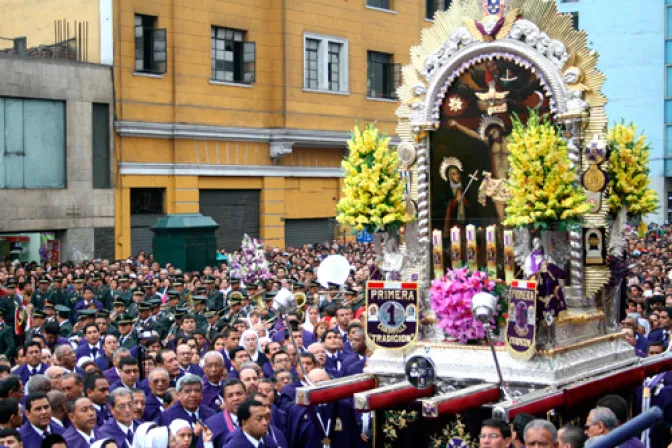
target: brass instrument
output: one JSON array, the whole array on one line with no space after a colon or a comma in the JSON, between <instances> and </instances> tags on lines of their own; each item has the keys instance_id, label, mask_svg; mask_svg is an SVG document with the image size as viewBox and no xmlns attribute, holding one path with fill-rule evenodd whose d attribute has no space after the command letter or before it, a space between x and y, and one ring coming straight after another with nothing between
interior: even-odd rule
<instances>
[{"instance_id":1,"label":"brass instrument","mask_svg":"<svg viewBox=\"0 0 672 448\"><path fill-rule=\"evenodd\" d=\"M302 321L304 317L305 311L305 306L307 302L307 297L305 293L299 292L294 294L295 299L297 304L297 313L300 321Z\"/></svg>"}]
</instances>

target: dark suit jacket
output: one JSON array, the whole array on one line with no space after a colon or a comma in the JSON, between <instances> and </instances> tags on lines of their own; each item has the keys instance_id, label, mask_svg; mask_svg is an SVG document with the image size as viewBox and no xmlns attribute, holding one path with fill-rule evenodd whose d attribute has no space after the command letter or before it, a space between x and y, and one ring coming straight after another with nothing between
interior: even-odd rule
<instances>
[{"instance_id":1,"label":"dark suit jacket","mask_svg":"<svg viewBox=\"0 0 672 448\"><path fill-rule=\"evenodd\" d=\"M103 351L102 346L98 346L97 349L96 356L94 357L91 352L91 349L88 343L81 345L75 350L75 352L77 359L79 359L85 356L90 357L94 359L104 352Z\"/></svg>"},{"instance_id":2,"label":"dark suit jacket","mask_svg":"<svg viewBox=\"0 0 672 448\"><path fill-rule=\"evenodd\" d=\"M280 431L276 428L269 427L269 433L263 438L265 447L270 448L287 448L288 445L286 440ZM239 427L236 431L230 434L225 443L226 448L253 448L254 446L247 438L243 432Z\"/></svg>"},{"instance_id":3,"label":"dark suit jacket","mask_svg":"<svg viewBox=\"0 0 672 448\"><path fill-rule=\"evenodd\" d=\"M238 427L232 424L230 428L224 414L229 412L225 410L214 415L204 422L212 432L213 438L213 443L215 448L222 448L229 437ZM229 416L229 421L232 421Z\"/></svg>"},{"instance_id":4,"label":"dark suit jacket","mask_svg":"<svg viewBox=\"0 0 672 448\"><path fill-rule=\"evenodd\" d=\"M148 422L152 421L158 423L160 417L162 413L161 404L157 398L150 392L145 394L146 398L145 411L143 415L143 421Z\"/></svg>"},{"instance_id":5,"label":"dark suit jacket","mask_svg":"<svg viewBox=\"0 0 672 448\"><path fill-rule=\"evenodd\" d=\"M98 439L103 438L113 438L117 444L118 447L123 448L127 448L127 445L125 444L126 438L126 434L122 432L120 427L114 418L110 418L108 421L97 430L96 436ZM140 423L134 420L130 429L134 434L140 424Z\"/></svg>"},{"instance_id":6,"label":"dark suit jacket","mask_svg":"<svg viewBox=\"0 0 672 448\"><path fill-rule=\"evenodd\" d=\"M31 376L28 364L24 364L17 368L13 373L20 377L24 385L27 383ZM36 374L44 374L44 373L48 367L45 363L40 363L37 369Z\"/></svg>"},{"instance_id":7,"label":"dark suit jacket","mask_svg":"<svg viewBox=\"0 0 672 448\"><path fill-rule=\"evenodd\" d=\"M89 441L84 439L80 433L76 429L74 425L67 428L62 435L66 442L68 448L90 448L91 445ZM99 437L98 434L94 432L94 438L96 441Z\"/></svg>"},{"instance_id":8,"label":"dark suit jacket","mask_svg":"<svg viewBox=\"0 0 672 448\"><path fill-rule=\"evenodd\" d=\"M120 380L120 378L117 372L116 367L113 366L107 370L103 371L103 375L107 378L109 383L111 384L115 383Z\"/></svg>"},{"instance_id":9,"label":"dark suit jacket","mask_svg":"<svg viewBox=\"0 0 672 448\"><path fill-rule=\"evenodd\" d=\"M345 369L342 369L343 373L343 376L349 376L362 373L366 362L366 357L363 359L358 359L354 362L345 366Z\"/></svg>"},{"instance_id":10,"label":"dark suit jacket","mask_svg":"<svg viewBox=\"0 0 672 448\"><path fill-rule=\"evenodd\" d=\"M164 426L169 426L172 421L176 419L182 419L192 424L196 423L195 421L187 411L178 403L161 414L159 421L159 425ZM201 405L198 409L199 419L206 423L208 419L215 415L215 411L206 406ZM203 448L203 444L202 437L198 437L197 448ZM213 429L209 424L209 428Z\"/></svg>"},{"instance_id":11,"label":"dark suit jacket","mask_svg":"<svg viewBox=\"0 0 672 448\"><path fill-rule=\"evenodd\" d=\"M43 438L35 431L30 423L26 422L20 427L19 431L23 441L24 447L39 447L42 442ZM52 434L63 434L65 429L53 423L49 425L49 432Z\"/></svg>"}]
</instances>

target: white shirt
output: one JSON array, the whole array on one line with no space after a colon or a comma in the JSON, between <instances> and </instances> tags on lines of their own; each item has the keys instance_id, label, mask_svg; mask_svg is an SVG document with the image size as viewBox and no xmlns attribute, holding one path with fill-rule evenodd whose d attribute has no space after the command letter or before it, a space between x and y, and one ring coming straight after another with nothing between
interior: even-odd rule
<instances>
[{"instance_id":1,"label":"white shirt","mask_svg":"<svg viewBox=\"0 0 672 448\"><path fill-rule=\"evenodd\" d=\"M44 438L44 431L35 426L31 423L32 428L40 435L40 437Z\"/></svg>"},{"instance_id":2,"label":"white shirt","mask_svg":"<svg viewBox=\"0 0 672 448\"><path fill-rule=\"evenodd\" d=\"M75 428L78 433L82 436L87 443L91 443L90 442L91 439L95 439L95 436L94 431L91 431L91 434L89 435L79 430L80 429Z\"/></svg>"},{"instance_id":3,"label":"white shirt","mask_svg":"<svg viewBox=\"0 0 672 448\"><path fill-rule=\"evenodd\" d=\"M258 448L261 442L258 440L254 438L244 431L243 432L243 433L250 443L256 448Z\"/></svg>"},{"instance_id":4,"label":"white shirt","mask_svg":"<svg viewBox=\"0 0 672 448\"><path fill-rule=\"evenodd\" d=\"M55 417L52 416L50 420L59 426L63 428L64 426L64 425L60 420Z\"/></svg>"},{"instance_id":5,"label":"white shirt","mask_svg":"<svg viewBox=\"0 0 672 448\"><path fill-rule=\"evenodd\" d=\"M232 421L237 428L239 426L238 421L237 415L235 415L230 413L230 418L231 416Z\"/></svg>"}]
</instances>

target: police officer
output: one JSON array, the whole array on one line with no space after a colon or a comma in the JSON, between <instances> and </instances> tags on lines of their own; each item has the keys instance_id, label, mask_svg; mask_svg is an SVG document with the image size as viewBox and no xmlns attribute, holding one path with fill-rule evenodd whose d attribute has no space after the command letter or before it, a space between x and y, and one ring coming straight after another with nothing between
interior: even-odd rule
<instances>
[{"instance_id":1,"label":"police officer","mask_svg":"<svg viewBox=\"0 0 672 448\"><path fill-rule=\"evenodd\" d=\"M95 299L102 304L104 309L111 309L112 303L112 297L109 289L103 282L103 278L102 274L98 272L94 272L92 276L93 290L95 295Z\"/></svg>"},{"instance_id":2,"label":"police officer","mask_svg":"<svg viewBox=\"0 0 672 448\"><path fill-rule=\"evenodd\" d=\"M38 289L34 293L32 297L32 301L34 309L43 310L44 302L48 299L50 295L49 286L49 280L45 277L40 277L38 281Z\"/></svg>"},{"instance_id":3,"label":"police officer","mask_svg":"<svg viewBox=\"0 0 672 448\"><path fill-rule=\"evenodd\" d=\"M43 312L45 315L45 324L51 322L55 322L56 320L56 316L55 307L53 303L51 302L51 298L46 301L44 305Z\"/></svg>"},{"instance_id":4,"label":"police officer","mask_svg":"<svg viewBox=\"0 0 672 448\"><path fill-rule=\"evenodd\" d=\"M213 310L204 312L204 316L206 317L208 325L205 330L205 336L208 341L212 341L215 336L219 333L218 320L219 322L219 316L217 312Z\"/></svg>"},{"instance_id":5,"label":"police officer","mask_svg":"<svg viewBox=\"0 0 672 448\"><path fill-rule=\"evenodd\" d=\"M76 275L73 281L73 288L67 295L67 306L72 310L77 302L83 299L83 289L85 281L85 277L82 275ZM72 319L74 320L75 317L73 313Z\"/></svg>"},{"instance_id":6,"label":"police officer","mask_svg":"<svg viewBox=\"0 0 672 448\"><path fill-rule=\"evenodd\" d=\"M59 325L59 336L64 338L68 338L72 336L73 332L73 326L70 320L71 313L71 309L63 305L58 305L55 307L56 313L56 319Z\"/></svg>"},{"instance_id":7,"label":"police officer","mask_svg":"<svg viewBox=\"0 0 672 448\"><path fill-rule=\"evenodd\" d=\"M224 297L221 291L215 288L215 280L213 276L209 275L204 278L203 282L207 289L207 305L208 309L216 310L221 309L224 305Z\"/></svg>"},{"instance_id":8,"label":"police officer","mask_svg":"<svg viewBox=\"0 0 672 448\"><path fill-rule=\"evenodd\" d=\"M33 309L32 314L31 327L26 332L26 336L25 340L30 341L36 334L40 334L44 325L45 321L45 315L44 311L37 309Z\"/></svg>"},{"instance_id":9,"label":"police officer","mask_svg":"<svg viewBox=\"0 0 672 448\"><path fill-rule=\"evenodd\" d=\"M157 291L155 286L150 279L144 281L143 285L143 289L145 293L146 300L150 301L151 300L156 299L161 300L161 296L157 294Z\"/></svg>"},{"instance_id":10,"label":"police officer","mask_svg":"<svg viewBox=\"0 0 672 448\"><path fill-rule=\"evenodd\" d=\"M48 301L53 305L67 305L67 291L63 288L63 284L64 278L60 275L56 275L54 278L52 287L51 287L49 296Z\"/></svg>"},{"instance_id":11,"label":"police officer","mask_svg":"<svg viewBox=\"0 0 672 448\"><path fill-rule=\"evenodd\" d=\"M133 326L134 318L127 314L122 314L117 317L116 323L115 322L120 335L119 338L119 346L130 349L137 345L137 336L133 330Z\"/></svg>"},{"instance_id":12,"label":"police officer","mask_svg":"<svg viewBox=\"0 0 672 448\"><path fill-rule=\"evenodd\" d=\"M208 324L208 320L203 314L205 310L208 299L207 296L197 295L192 297L192 299L194 306L194 312L196 327L204 332L206 331Z\"/></svg>"},{"instance_id":13,"label":"police officer","mask_svg":"<svg viewBox=\"0 0 672 448\"><path fill-rule=\"evenodd\" d=\"M6 286L7 290L7 295L0 297L0 310L6 318L5 324L13 329L14 327L15 313L17 306L21 306L21 299L17 295L17 282L13 277L7 280Z\"/></svg>"},{"instance_id":14,"label":"police officer","mask_svg":"<svg viewBox=\"0 0 672 448\"><path fill-rule=\"evenodd\" d=\"M134 289L132 293L133 303L132 303L126 307L126 313L133 318L137 318L139 310L138 305L145 300L145 293L143 289L139 287ZM149 311L148 307L145 311Z\"/></svg>"},{"instance_id":15,"label":"police officer","mask_svg":"<svg viewBox=\"0 0 672 448\"><path fill-rule=\"evenodd\" d=\"M0 355L4 355L11 361L15 357L16 351L16 346L14 338L14 329L8 325L5 324L3 318L3 312L0 308Z\"/></svg>"},{"instance_id":16,"label":"police officer","mask_svg":"<svg viewBox=\"0 0 672 448\"><path fill-rule=\"evenodd\" d=\"M129 279L128 275L124 274L120 276L118 281L119 285L119 289L112 292L114 302L118 299L122 300L126 306L130 305L132 301L132 293L129 289Z\"/></svg>"},{"instance_id":17,"label":"police officer","mask_svg":"<svg viewBox=\"0 0 672 448\"><path fill-rule=\"evenodd\" d=\"M137 304L137 309L138 313L136 322L135 329L141 331L150 331L154 330L153 321L151 317L151 306L148 302L144 301Z\"/></svg>"}]
</instances>

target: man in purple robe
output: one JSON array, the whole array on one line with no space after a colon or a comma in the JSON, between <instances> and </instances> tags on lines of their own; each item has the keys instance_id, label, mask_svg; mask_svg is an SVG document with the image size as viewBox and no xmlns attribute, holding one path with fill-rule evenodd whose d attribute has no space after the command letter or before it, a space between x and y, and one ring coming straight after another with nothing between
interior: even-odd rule
<instances>
[{"instance_id":1,"label":"man in purple robe","mask_svg":"<svg viewBox=\"0 0 672 448\"><path fill-rule=\"evenodd\" d=\"M236 379L229 379L224 383L223 388L224 408L221 412L216 414L205 421L206 426L212 431L214 448L222 448L227 441L230 435L235 432L240 425L238 417L238 407L245 401L246 393L245 387L241 381Z\"/></svg>"},{"instance_id":2,"label":"man in purple robe","mask_svg":"<svg viewBox=\"0 0 672 448\"><path fill-rule=\"evenodd\" d=\"M202 379L192 374L186 374L177 381L177 389L179 402L162 413L159 419L160 426L168 426L174 419L181 419L185 420L193 426L197 423L206 421L216 413L207 406L201 404L203 396L203 388ZM203 448L203 440L199 437L197 444L197 448ZM212 429L212 426L205 424Z\"/></svg>"},{"instance_id":3,"label":"man in purple robe","mask_svg":"<svg viewBox=\"0 0 672 448\"><path fill-rule=\"evenodd\" d=\"M67 403L68 418L72 424L62 435L66 442L68 448L89 448L98 438L94 431L96 424L96 413L92 402L87 397L79 397Z\"/></svg>"}]
</instances>

